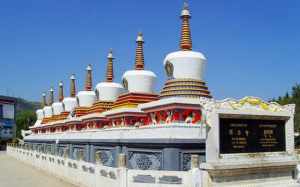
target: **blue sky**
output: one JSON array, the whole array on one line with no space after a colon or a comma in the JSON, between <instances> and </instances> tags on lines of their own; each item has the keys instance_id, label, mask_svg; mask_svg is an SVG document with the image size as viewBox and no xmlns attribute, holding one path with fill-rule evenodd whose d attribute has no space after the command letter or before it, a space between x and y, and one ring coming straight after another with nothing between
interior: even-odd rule
<instances>
[{"instance_id":1,"label":"blue sky","mask_svg":"<svg viewBox=\"0 0 300 187\"><path fill-rule=\"evenodd\" d=\"M17 96L32 100L40 100L42 91L48 91L51 85L57 88L59 80L63 80L65 84L65 93L69 94L69 74L76 73L78 90L83 88L86 64L92 64L94 69L93 74L94 84L103 80L106 66L106 58L109 48L113 48L116 59L114 66L116 81L120 81L123 72L134 67L135 39L138 31L143 31L145 42L145 58L146 68L155 72L158 76L156 87L157 92L161 89L166 78L162 63L165 55L170 52L178 50L181 21L178 17L184 0L111 0L107 1L93 0L10 0L0 2L0 94ZM247 95L251 95L268 99L284 94L291 86L300 81L300 23L300 1L294 0L277 1L271 0L251 0L246 1L230 0L189 0L190 8L192 15L191 25L192 29L193 49L204 53L208 60L205 78L210 89L215 98L220 99L228 97L240 98Z\"/></svg>"}]
</instances>

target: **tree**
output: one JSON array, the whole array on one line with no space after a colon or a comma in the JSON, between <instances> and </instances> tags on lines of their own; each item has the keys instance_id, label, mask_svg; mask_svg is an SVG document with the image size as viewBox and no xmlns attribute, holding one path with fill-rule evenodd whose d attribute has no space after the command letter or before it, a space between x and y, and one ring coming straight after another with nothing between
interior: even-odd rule
<instances>
[{"instance_id":1,"label":"tree","mask_svg":"<svg viewBox=\"0 0 300 187\"><path fill-rule=\"evenodd\" d=\"M295 131L300 131L300 84L295 84L295 86L293 86L290 95L288 91L285 95L286 96L281 97L281 96L276 100L275 101L282 105L291 104L296 104L295 115L294 121L295 123Z\"/></svg>"},{"instance_id":2,"label":"tree","mask_svg":"<svg viewBox=\"0 0 300 187\"><path fill-rule=\"evenodd\" d=\"M300 84L294 84L296 85L292 87L290 94L287 92L284 97L278 97L278 99L274 101L277 102L282 105L291 104L295 104L296 106L295 110L294 123L294 131L299 132L300 132ZM295 138L295 143L296 147L300 147L300 138L299 136Z\"/></svg>"},{"instance_id":3,"label":"tree","mask_svg":"<svg viewBox=\"0 0 300 187\"><path fill-rule=\"evenodd\" d=\"M299 100L300 96L300 84L296 84L296 85L292 87L292 94L293 98L298 98Z\"/></svg>"},{"instance_id":4,"label":"tree","mask_svg":"<svg viewBox=\"0 0 300 187\"><path fill-rule=\"evenodd\" d=\"M16 137L18 138L22 138L21 131L22 130L28 130L30 126L34 124L36 120L36 116L34 112L35 111L29 110L25 110L18 112L16 116Z\"/></svg>"}]
</instances>

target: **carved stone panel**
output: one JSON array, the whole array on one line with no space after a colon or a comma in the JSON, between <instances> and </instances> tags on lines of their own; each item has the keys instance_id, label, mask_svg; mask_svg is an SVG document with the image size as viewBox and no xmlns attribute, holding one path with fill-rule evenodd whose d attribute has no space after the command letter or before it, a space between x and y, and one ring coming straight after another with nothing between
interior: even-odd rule
<instances>
[{"instance_id":1,"label":"carved stone panel","mask_svg":"<svg viewBox=\"0 0 300 187\"><path fill-rule=\"evenodd\" d=\"M76 160L84 160L85 158L85 153L83 148L73 148L72 154L72 158Z\"/></svg>"},{"instance_id":2,"label":"carved stone panel","mask_svg":"<svg viewBox=\"0 0 300 187\"><path fill-rule=\"evenodd\" d=\"M63 157L65 150L64 152L65 147L59 147L58 150L57 155L61 157Z\"/></svg>"},{"instance_id":3,"label":"carved stone panel","mask_svg":"<svg viewBox=\"0 0 300 187\"><path fill-rule=\"evenodd\" d=\"M148 170L161 170L162 168L162 154L158 152L129 152L129 167L133 169Z\"/></svg>"},{"instance_id":4,"label":"carved stone panel","mask_svg":"<svg viewBox=\"0 0 300 187\"><path fill-rule=\"evenodd\" d=\"M183 171L187 171L191 169L191 155L198 155L199 157L199 162L204 162L205 160L205 155L198 153L183 153L182 156L181 160L182 167L181 167Z\"/></svg>"},{"instance_id":5,"label":"carved stone panel","mask_svg":"<svg viewBox=\"0 0 300 187\"><path fill-rule=\"evenodd\" d=\"M113 150L105 149L101 149L103 150L97 150L95 153L95 157L96 163L101 163L102 165L112 167L114 164Z\"/></svg>"}]
</instances>

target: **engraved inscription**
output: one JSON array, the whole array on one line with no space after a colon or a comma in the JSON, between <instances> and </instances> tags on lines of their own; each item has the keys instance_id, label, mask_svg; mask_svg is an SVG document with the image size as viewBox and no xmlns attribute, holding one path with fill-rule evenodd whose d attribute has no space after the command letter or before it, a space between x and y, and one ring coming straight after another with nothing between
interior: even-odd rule
<instances>
[{"instance_id":1,"label":"engraved inscription","mask_svg":"<svg viewBox=\"0 0 300 187\"><path fill-rule=\"evenodd\" d=\"M220 118L220 154L233 153L244 153L267 152L272 152L285 151L285 120L267 120L245 119L230 119Z\"/></svg>"}]
</instances>

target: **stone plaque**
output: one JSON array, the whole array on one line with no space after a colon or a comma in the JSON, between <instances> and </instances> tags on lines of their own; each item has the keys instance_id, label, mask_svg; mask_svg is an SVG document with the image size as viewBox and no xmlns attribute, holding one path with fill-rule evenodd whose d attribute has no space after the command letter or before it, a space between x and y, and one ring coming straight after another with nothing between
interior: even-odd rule
<instances>
[{"instance_id":1,"label":"stone plaque","mask_svg":"<svg viewBox=\"0 0 300 187\"><path fill-rule=\"evenodd\" d=\"M91 167L89 167L89 172L91 173L95 173L95 168Z\"/></svg>"},{"instance_id":2,"label":"stone plaque","mask_svg":"<svg viewBox=\"0 0 300 187\"><path fill-rule=\"evenodd\" d=\"M108 174L107 171L106 171L103 169L101 170L100 171L101 176L107 177Z\"/></svg>"},{"instance_id":3,"label":"stone plaque","mask_svg":"<svg viewBox=\"0 0 300 187\"><path fill-rule=\"evenodd\" d=\"M159 183L164 184L182 184L182 178L180 178L177 176L163 176L159 178Z\"/></svg>"},{"instance_id":4,"label":"stone plaque","mask_svg":"<svg viewBox=\"0 0 300 187\"><path fill-rule=\"evenodd\" d=\"M112 171L111 170L108 174L111 179L116 179L116 174Z\"/></svg>"},{"instance_id":5,"label":"stone plaque","mask_svg":"<svg viewBox=\"0 0 300 187\"><path fill-rule=\"evenodd\" d=\"M238 119L220 118L220 154L241 153L245 153L268 152L274 152L285 151L285 120L268 120L246 119Z\"/></svg>"},{"instance_id":6,"label":"stone plaque","mask_svg":"<svg viewBox=\"0 0 300 187\"><path fill-rule=\"evenodd\" d=\"M138 183L155 183L155 178L153 176L149 175L138 175L133 177L133 182Z\"/></svg>"}]
</instances>

